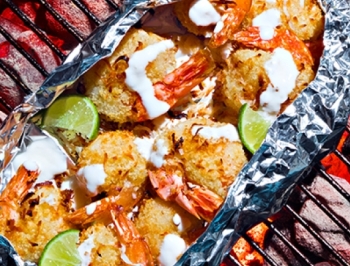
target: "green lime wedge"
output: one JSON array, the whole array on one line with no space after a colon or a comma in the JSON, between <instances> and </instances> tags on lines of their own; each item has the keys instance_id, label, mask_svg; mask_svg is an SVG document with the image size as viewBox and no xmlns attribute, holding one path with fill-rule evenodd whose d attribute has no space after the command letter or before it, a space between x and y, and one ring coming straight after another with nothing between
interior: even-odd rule
<instances>
[{"instance_id":1,"label":"green lime wedge","mask_svg":"<svg viewBox=\"0 0 350 266\"><path fill-rule=\"evenodd\" d=\"M79 240L79 235L80 231L75 229L71 229L60 233L48 242L44 249L39 261L39 266L76 266L81 265L81 259L78 250L77 244Z\"/></svg>"},{"instance_id":2,"label":"green lime wedge","mask_svg":"<svg viewBox=\"0 0 350 266\"><path fill-rule=\"evenodd\" d=\"M79 95L71 95L58 98L46 111L43 118L43 123L42 123L44 127L53 127L71 131L77 134L81 134L81 136L91 140L97 136L100 122L98 112L95 106L89 98Z\"/></svg>"},{"instance_id":3,"label":"green lime wedge","mask_svg":"<svg viewBox=\"0 0 350 266\"><path fill-rule=\"evenodd\" d=\"M265 120L259 113L251 109L248 104L244 104L241 108L239 114L238 131L242 142L245 147L253 154L257 151L265 137L271 122Z\"/></svg>"}]
</instances>

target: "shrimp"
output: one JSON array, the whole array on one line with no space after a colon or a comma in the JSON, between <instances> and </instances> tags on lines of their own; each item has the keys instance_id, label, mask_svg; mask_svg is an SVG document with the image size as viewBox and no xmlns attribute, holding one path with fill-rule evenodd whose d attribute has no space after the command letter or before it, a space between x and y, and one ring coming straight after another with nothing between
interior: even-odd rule
<instances>
[{"instance_id":1,"label":"shrimp","mask_svg":"<svg viewBox=\"0 0 350 266\"><path fill-rule=\"evenodd\" d=\"M70 222L77 225L85 225L97 220L102 220L108 215L109 217L109 211L117 206L121 207L125 211L130 211L136 204L144 195L146 189L139 187L125 187L116 195L110 195L97 201L91 203L67 215L66 219Z\"/></svg>"},{"instance_id":2,"label":"shrimp","mask_svg":"<svg viewBox=\"0 0 350 266\"><path fill-rule=\"evenodd\" d=\"M149 110L145 108L146 99L141 97L141 92L136 89L129 82L127 85L128 77L136 84L148 84L144 89L147 87L147 99L155 97L163 105L167 107L162 109L161 112L155 115L158 116L168 111L180 98L189 93L191 89L207 77L215 67L215 65L209 51L201 51L195 54L186 62L182 65L176 68L176 60L175 56L177 49L176 45L171 41L161 37L155 34L146 32L140 29L131 29L126 35L112 56L99 62L84 75L85 94L93 101L102 116L107 120L120 123L144 121L154 117L150 115ZM148 57L143 54L148 51L151 51L155 58L151 58L142 64L140 64L140 60ZM135 67L138 73L130 74ZM151 107L156 108L152 104ZM163 50L158 47L164 48Z\"/></svg>"},{"instance_id":3,"label":"shrimp","mask_svg":"<svg viewBox=\"0 0 350 266\"><path fill-rule=\"evenodd\" d=\"M149 171L149 176L152 184L158 195L163 199L167 201L173 200L190 213L199 219L202 218L209 221L213 218L216 212L223 202L222 198L204 187L192 184L185 184L183 178L176 174L177 173L168 172L164 169L160 168L155 171Z\"/></svg>"},{"instance_id":4,"label":"shrimp","mask_svg":"<svg viewBox=\"0 0 350 266\"><path fill-rule=\"evenodd\" d=\"M155 168L148 170L150 179L158 195L165 200L174 200L191 213L197 217L201 217L207 220L211 218L220 205L227 192L227 187L231 184L242 167L247 160L237 134L237 130L230 124L214 122L208 119L202 118L192 118L181 122L171 128L167 129L155 141L154 150L151 154L151 161Z\"/></svg>"},{"instance_id":5,"label":"shrimp","mask_svg":"<svg viewBox=\"0 0 350 266\"><path fill-rule=\"evenodd\" d=\"M136 227L141 235L144 236L149 246L155 265L174 265L178 259L183 253L189 245L193 243L197 238L205 229L203 221L199 220L193 216L188 214L185 210L173 202L167 202L156 196L154 197L145 199L141 202L139 210L133 219Z\"/></svg>"},{"instance_id":6,"label":"shrimp","mask_svg":"<svg viewBox=\"0 0 350 266\"><path fill-rule=\"evenodd\" d=\"M30 166L28 170L25 165L21 165L18 169L15 175L11 179L3 191L0 195L0 203L1 231L5 230L8 221L14 221L18 220L19 216L18 210L22 202L30 189L36 180L39 174L39 170L35 164L35 167Z\"/></svg>"},{"instance_id":7,"label":"shrimp","mask_svg":"<svg viewBox=\"0 0 350 266\"><path fill-rule=\"evenodd\" d=\"M152 256L148 245L144 238L140 235L133 222L126 217L125 213L119 210L112 210L110 211L117 235L119 240L122 245L122 253L121 257L124 262L128 265L138 265L153 266L153 261Z\"/></svg>"},{"instance_id":8,"label":"shrimp","mask_svg":"<svg viewBox=\"0 0 350 266\"><path fill-rule=\"evenodd\" d=\"M109 132L102 133L92 142L88 146L84 147L78 161L78 168L77 177L81 184L89 196L95 196L102 192L107 192L116 189L120 189L126 186L134 186L138 187L145 183L147 179L147 175L146 160L139 151L135 142L136 138L131 132L118 130Z\"/></svg>"},{"instance_id":9,"label":"shrimp","mask_svg":"<svg viewBox=\"0 0 350 266\"><path fill-rule=\"evenodd\" d=\"M279 47L288 50L292 55L297 65L307 65L311 66L314 64L312 56L308 48L303 41L302 41L291 31L287 29L283 28L276 28L275 33L272 39L268 40L263 40L260 35L260 31L259 27L252 26L248 28L243 31L238 32L234 34L233 39L234 40L248 47L259 48L266 51L273 51L274 49Z\"/></svg>"},{"instance_id":10,"label":"shrimp","mask_svg":"<svg viewBox=\"0 0 350 266\"><path fill-rule=\"evenodd\" d=\"M1 213L0 211L1 223L5 224L2 234L9 239L19 254L24 260L28 260L34 262L38 262L40 256L43 251L46 244L56 235L61 232L70 228L73 228L71 224L63 219L64 215L69 212L73 197L73 192L69 190L62 191L55 185L50 182L39 183L32 187L39 174L38 168L33 166L28 167L29 163L27 161L24 165L20 166L16 174L10 181L1 195L0 199Z\"/></svg>"},{"instance_id":11,"label":"shrimp","mask_svg":"<svg viewBox=\"0 0 350 266\"><path fill-rule=\"evenodd\" d=\"M195 0L193 1L180 1L175 4L175 12L180 21L189 31L198 35L202 35L206 37L210 37L209 46L215 48L223 45L232 38L234 32L236 32L253 4L251 0L223 1L213 0L209 1L205 0ZM208 17L205 21L204 18ZM202 17L202 20L198 18Z\"/></svg>"}]
</instances>

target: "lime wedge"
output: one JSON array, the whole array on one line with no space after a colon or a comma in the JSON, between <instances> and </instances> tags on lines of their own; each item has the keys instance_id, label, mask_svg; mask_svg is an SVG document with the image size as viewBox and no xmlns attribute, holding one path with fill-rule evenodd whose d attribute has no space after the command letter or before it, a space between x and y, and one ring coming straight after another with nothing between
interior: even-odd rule
<instances>
[{"instance_id":1,"label":"lime wedge","mask_svg":"<svg viewBox=\"0 0 350 266\"><path fill-rule=\"evenodd\" d=\"M76 266L81 265L81 260L80 256L78 252L77 244L79 240L79 235L80 231L75 229L71 229L60 233L48 242L44 249L39 261L39 266Z\"/></svg>"},{"instance_id":2,"label":"lime wedge","mask_svg":"<svg viewBox=\"0 0 350 266\"><path fill-rule=\"evenodd\" d=\"M66 130L72 131L77 134L81 134L83 138L84 137L90 140L94 139L97 136L100 122L98 112L95 106L89 98L79 95L71 95L58 98L46 111L44 115L43 122L43 127L53 127L60 128Z\"/></svg>"},{"instance_id":3,"label":"lime wedge","mask_svg":"<svg viewBox=\"0 0 350 266\"><path fill-rule=\"evenodd\" d=\"M259 113L251 109L248 104L244 104L241 108L239 114L238 131L242 142L245 147L253 154L257 151L265 137L271 122L265 120Z\"/></svg>"}]
</instances>

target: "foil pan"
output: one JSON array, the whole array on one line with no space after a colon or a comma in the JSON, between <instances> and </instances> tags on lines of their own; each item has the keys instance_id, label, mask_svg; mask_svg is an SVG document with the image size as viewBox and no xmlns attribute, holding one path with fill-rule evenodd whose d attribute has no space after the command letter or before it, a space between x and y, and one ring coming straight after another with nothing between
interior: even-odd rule
<instances>
[{"instance_id":1,"label":"foil pan","mask_svg":"<svg viewBox=\"0 0 350 266\"><path fill-rule=\"evenodd\" d=\"M218 265L229 252L232 246L242 234L256 224L276 213L283 207L296 185L315 163L334 149L346 125L349 114L350 100L349 94L350 44L350 0L325 0L319 1L326 14L324 38L325 50L315 79L272 125L263 144L250 161L242 170L229 190L228 195L222 207L203 235L189 248L176 265ZM17 153L25 148L24 141L29 133L37 130L28 130L28 120L39 111L49 106L62 92L68 88L84 73L99 60L111 54L130 27L136 24L150 9L172 3L172 0L161 0L157 2L142 0L121 3L120 11L111 17L84 42L74 49L62 65L51 74L36 93L29 97L8 116L0 129L0 192L4 189L11 175L11 160ZM34 265L31 263L22 261L8 241L0 236L0 262L10 260L17 265Z\"/></svg>"}]
</instances>

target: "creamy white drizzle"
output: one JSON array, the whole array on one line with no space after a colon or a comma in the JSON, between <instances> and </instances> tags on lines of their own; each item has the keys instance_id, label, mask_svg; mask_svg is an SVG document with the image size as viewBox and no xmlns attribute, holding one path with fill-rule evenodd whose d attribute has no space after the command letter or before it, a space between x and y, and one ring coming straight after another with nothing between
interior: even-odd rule
<instances>
[{"instance_id":1,"label":"creamy white drizzle","mask_svg":"<svg viewBox=\"0 0 350 266\"><path fill-rule=\"evenodd\" d=\"M89 215L93 214L96 209L97 206L95 202L94 202L90 204L85 207L86 211L86 214Z\"/></svg>"},{"instance_id":2,"label":"creamy white drizzle","mask_svg":"<svg viewBox=\"0 0 350 266\"><path fill-rule=\"evenodd\" d=\"M191 224L189 219L187 217L183 217L180 215L176 213L173 217L173 222L177 227L179 232L182 232L186 230L190 225Z\"/></svg>"},{"instance_id":3,"label":"creamy white drizzle","mask_svg":"<svg viewBox=\"0 0 350 266\"><path fill-rule=\"evenodd\" d=\"M260 96L260 103L262 110L268 113L273 114L277 114L280 110L282 103L288 99L288 95L294 88L296 84L296 80L299 73L292 56L290 52L282 48L276 48L273 53L271 59L266 62L264 66L266 72L271 82L268 86L266 90Z\"/></svg>"},{"instance_id":4,"label":"creamy white drizzle","mask_svg":"<svg viewBox=\"0 0 350 266\"><path fill-rule=\"evenodd\" d=\"M167 234L164 238L161 247L160 251L160 255L158 258L159 264L162 266L173 266L177 261L180 255L181 255L185 252L187 247L185 242L182 238L177 235L173 234Z\"/></svg>"},{"instance_id":5,"label":"creamy white drizzle","mask_svg":"<svg viewBox=\"0 0 350 266\"><path fill-rule=\"evenodd\" d=\"M156 142L156 150L151 152L150 161L158 168L159 168L163 165L164 161L164 157L168 152L168 148L165 144L165 141L162 139L158 139Z\"/></svg>"},{"instance_id":6,"label":"creamy white drizzle","mask_svg":"<svg viewBox=\"0 0 350 266\"><path fill-rule=\"evenodd\" d=\"M91 235L81 243L78 247L78 252L81 259L81 266L89 266L91 262L91 252L94 247L95 247L94 242L94 237L95 236Z\"/></svg>"},{"instance_id":7,"label":"creamy white drizzle","mask_svg":"<svg viewBox=\"0 0 350 266\"><path fill-rule=\"evenodd\" d=\"M205 138L210 139L210 138L215 139L225 138L231 141L240 141L240 138L239 138L237 129L231 124L226 124L226 125L218 127L213 127L201 125L196 125L192 127L191 132L194 137L197 134Z\"/></svg>"},{"instance_id":8,"label":"creamy white drizzle","mask_svg":"<svg viewBox=\"0 0 350 266\"><path fill-rule=\"evenodd\" d=\"M67 159L65 155L50 138L46 137L34 141L30 144L28 146L26 150L15 157L13 163L14 168L16 172L20 165L30 161L28 167L34 162L36 163L38 167L40 172L35 184L44 182L53 179L55 175L66 172L67 170Z\"/></svg>"},{"instance_id":9,"label":"creamy white drizzle","mask_svg":"<svg viewBox=\"0 0 350 266\"><path fill-rule=\"evenodd\" d=\"M213 6L208 0L198 0L194 1L190 8L189 13L189 17L192 22L198 26L205 26L214 25L221 20L221 16L220 15Z\"/></svg>"},{"instance_id":10,"label":"creamy white drizzle","mask_svg":"<svg viewBox=\"0 0 350 266\"><path fill-rule=\"evenodd\" d=\"M181 65L190 59L190 56L187 54L183 52L181 48L179 48L176 53L175 56L176 64L176 68L180 67Z\"/></svg>"},{"instance_id":11,"label":"creamy white drizzle","mask_svg":"<svg viewBox=\"0 0 350 266\"><path fill-rule=\"evenodd\" d=\"M77 174L82 177L83 177L86 183L86 186L88 190L92 193L97 193L97 189L100 185L104 184L106 176L108 175L104 172L104 169L103 164L93 164L80 168Z\"/></svg>"},{"instance_id":12,"label":"creamy white drizzle","mask_svg":"<svg viewBox=\"0 0 350 266\"><path fill-rule=\"evenodd\" d=\"M300 7L304 7L305 3L305 1L303 0L299 0Z\"/></svg>"},{"instance_id":13,"label":"creamy white drizzle","mask_svg":"<svg viewBox=\"0 0 350 266\"><path fill-rule=\"evenodd\" d=\"M174 43L170 40L166 40L150 45L143 49L134 53L129 60L129 65L125 72L126 76L125 82L128 87L132 90L138 93L141 98L142 103L146 110L150 119L155 118L167 112L170 108L169 104L156 98L152 82L147 76L146 72L146 68L149 63L156 59L159 54L165 51L174 47Z\"/></svg>"},{"instance_id":14,"label":"creamy white drizzle","mask_svg":"<svg viewBox=\"0 0 350 266\"><path fill-rule=\"evenodd\" d=\"M29 161L25 161L23 164L24 167L29 171L36 171L38 170L38 166L36 162L34 161L28 160Z\"/></svg>"},{"instance_id":15,"label":"creamy white drizzle","mask_svg":"<svg viewBox=\"0 0 350 266\"><path fill-rule=\"evenodd\" d=\"M273 8L265 11L253 19L253 26L259 27L260 31L260 36L262 40L268 40L272 39L274 35L274 31L275 27L281 24L280 15L280 11L277 9Z\"/></svg>"},{"instance_id":16,"label":"creamy white drizzle","mask_svg":"<svg viewBox=\"0 0 350 266\"><path fill-rule=\"evenodd\" d=\"M218 21L215 27L213 32L215 33L215 34L220 32L224 27L224 23L221 19L220 21Z\"/></svg>"},{"instance_id":17,"label":"creamy white drizzle","mask_svg":"<svg viewBox=\"0 0 350 266\"><path fill-rule=\"evenodd\" d=\"M49 204L51 206L55 206L57 204L57 200L55 196L56 195L50 194L46 197L41 197L40 200L40 204L41 204L45 202Z\"/></svg>"},{"instance_id":18,"label":"creamy white drizzle","mask_svg":"<svg viewBox=\"0 0 350 266\"><path fill-rule=\"evenodd\" d=\"M139 152L142 156L143 157L148 161L150 159L151 151L152 153L152 148L154 141L154 139L150 138L135 138L134 142L137 147L137 148Z\"/></svg>"}]
</instances>

